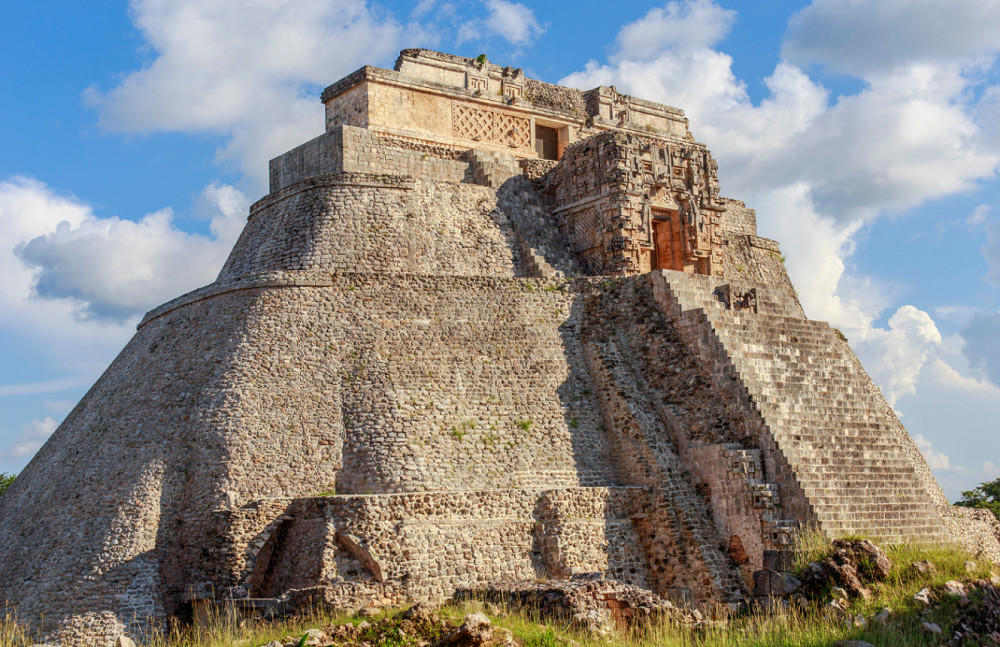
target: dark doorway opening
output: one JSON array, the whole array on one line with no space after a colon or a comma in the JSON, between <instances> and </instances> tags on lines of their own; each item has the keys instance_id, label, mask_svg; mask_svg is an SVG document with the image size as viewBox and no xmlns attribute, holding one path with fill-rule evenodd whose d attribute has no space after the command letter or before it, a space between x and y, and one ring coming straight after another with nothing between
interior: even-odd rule
<instances>
[{"instance_id":1,"label":"dark doorway opening","mask_svg":"<svg viewBox=\"0 0 1000 647\"><path fill-rule=\"evenodd\" d=\"M550 160L558 160L558 129L535 124L535 149L540 158Z\"/></svg>"}]
</instances>

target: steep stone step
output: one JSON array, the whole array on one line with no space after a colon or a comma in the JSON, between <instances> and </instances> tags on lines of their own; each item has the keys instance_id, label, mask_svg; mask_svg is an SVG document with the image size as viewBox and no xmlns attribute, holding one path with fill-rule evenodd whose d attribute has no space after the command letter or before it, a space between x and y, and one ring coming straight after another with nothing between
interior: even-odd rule
<instances>
[{"instance_id":1,"label":"steep stone step","mask_svg":"<svg viewBox=\"0 0 1000 647\"><path fill-rule=\"evenodd\" d=\"M714 358L716 379L738 379L746 389L745 402L758 410L778 447L789 462L820 523L839 517L841 530L866 531L877 528L903 536L946 536L943 523L931 504L935 486L929 477L918 477L913 467L914 451L901 443L909 442L902 429L889 427L884 400L835 331L822 323L768 312L733 311L717 298L709 280L667 272L659 294L665 310L675 315L704 353ZM920 526L902 526L902 519L909 513L919 516ZM757 289L758 306L766 291ZM856 511L844 518L844 511Z\"/></svg>"}]
</instances>

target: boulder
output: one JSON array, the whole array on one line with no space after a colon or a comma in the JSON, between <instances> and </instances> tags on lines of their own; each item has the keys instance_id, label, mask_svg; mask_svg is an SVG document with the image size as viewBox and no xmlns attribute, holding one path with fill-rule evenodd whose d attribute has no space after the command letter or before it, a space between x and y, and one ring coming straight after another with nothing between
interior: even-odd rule
<instances>
[{"instance_id":1,"label":"boulder","mask_svg":"<svg viewBox=\"0 0 1000 647\"><path fill-rule=\"evenodd\" d=\"M456 647L482 647L493 644L493 630L490 619L481 612L466 615L459 629L445 637L439 644Z\"/></svg>"},{"instance_id":2,"label":"boulder","mask_svg":"<svg viewBox=\"0 0 1000 647\"><path fill-rule=\"evenodd\" d=\"M421 625L432 625L437 623L438 616L437 609L431 605L424 602L419 602L413 605L402 614L402 618Z\"/></svg>"},{"instance_id":3,"label":"boulder","mask_svg":"<svg viewBox=\"0 0 1000 647\"><path fill-rule=\"evenodd\" d=\"M926 587L921 589L918 593L914 594L913 599L914 601L923 606L928 606L931 602L930 596L931 592L929 588Z\"/></svg>"},{"instance_id":4,"label":"boulder","mask_svg":"<svg viewBox=\"0 0 1000 647\"><path fill-rule=\"evenodd\" d=\"M940 626L935 623L924 622L922 625L925 632L932 635L941 635L943 632Z\"/></svg>"}]
</instances>

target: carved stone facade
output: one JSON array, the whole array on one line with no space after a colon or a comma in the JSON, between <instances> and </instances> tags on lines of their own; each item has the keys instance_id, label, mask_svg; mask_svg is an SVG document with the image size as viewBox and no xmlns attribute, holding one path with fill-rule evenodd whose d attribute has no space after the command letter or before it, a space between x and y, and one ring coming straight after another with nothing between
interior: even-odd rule
<instances>
[{"instance_id":1,"label":"carved stone facade","mask_svg":"<svg viewBox=\"0 0 1000 647\"><path fill-rule=\"evenodd\" d=\"M783 266L777 242L756 236L756 215L741 202L720 196L713 157L690 135L682 112L603 87L584 92L527 79L520 70L424 50L406 50L393 70L365 67L325 90L327 132L270 162L270 193L251 207L248 223L215 282L149 311L130 342L0 500L0 598L55 641L109 645L122 633L140 638L172 616L194 619L222 598L246 608L287 608L303 597L337 606L387 605L528 579L604 579L705 606L740 603L770 554L782 557L801 524L815 524L828 534L862 533L895 541L957 541L1000 561L1000 528L979 514L951 508L911 439L849 348L827 324L806 319Z\"/></svg>"}]
</instances>

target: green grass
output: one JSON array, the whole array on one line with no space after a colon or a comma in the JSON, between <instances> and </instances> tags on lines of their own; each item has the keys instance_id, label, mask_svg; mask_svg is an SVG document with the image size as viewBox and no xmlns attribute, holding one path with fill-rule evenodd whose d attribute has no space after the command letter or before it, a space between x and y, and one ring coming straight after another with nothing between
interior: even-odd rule
<instances>
[{"instance_id":1,"label":"green grass","mask_svg":"<svg viewBox=\"0 0 1000 647\"><path fill-rule=\"evenodd\" d=\"M882 647L937 645L942 640L924 633L922 622L936 622L950 636L958 601L945 599L926 616L911 598L921 587L934 587L953 579L986 578L990 573L990 564L979 561L973 574L966 573L965 561L977 561L956 548L899 545L886 550L894 565L887 582L871 584L872 600L857 600L848 611L852 617L860 614L869 622L866 627L854 626L824 607L822 600L802 608L796 605L773 614L754 613L715 622L696 628L682 626L673 618L660 618L641 630L617 634L607 637L591 636L579 627L542 620L536 610L472 601L447 603L439 613L457 627L467 614L483 610L497 627L506 628L527 647L614 647L769 647L777 644L792 647L829 646L841 640L863 640ZM205 627L184 627L149 640L151 647L256 647L288 637L296 641L310 628L324 628L332 624L359 623L364 619L343 613L316 612L272 622L237 619L224 613L214 613ZM390 609L365 619L372 624L390 618L389 627L366 630L358 639L379 639L381 644L400 647L417 644L422 637L394 632L392 620L403 609ZM0 622L0 647L26 647L35 641L7 614ZM831 546L820 534L805 531L799 541L799 550L817 560L830 553ZM936 568L932 574L922 575L909 568L912 561L931 560ZM882 626L871 621L886 606L893 611L888 623Z\"/></svg>"}]
</instances>

